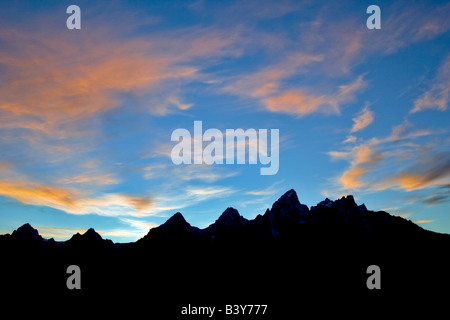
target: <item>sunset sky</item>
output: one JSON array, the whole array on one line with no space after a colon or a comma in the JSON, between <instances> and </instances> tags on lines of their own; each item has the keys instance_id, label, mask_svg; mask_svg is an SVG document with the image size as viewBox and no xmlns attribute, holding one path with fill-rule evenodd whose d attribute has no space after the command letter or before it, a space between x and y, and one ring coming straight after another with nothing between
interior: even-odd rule
<instances>
[{"instance_id":1,"label":"sunset sky","mask_svg":"<svg viewBox=\"0 0 450 320\"><path fill-rule=\"evenodd\" d=\"M371 210L384 210L411 220L430 230L450 233L450 3L446 1L196 1L72 1L0 2L0 233L9 233L28 222L45 237L63 240L92 226L104 237L120 242L135 241L179 210L192 225L203 228L214 222L227 207L232 206L248 219L262 213L288 189L295 188L301 202L311 207L327 197L333 200L349 193ZM261 164L207 165L174 165L170 159L172 130L183 127L193 133L194 121L202 121L204 129L279 129L279 172L275 175L260 175ZM81 30L68 30L66 9L71 3L81 7ZM376 3L381 9L381 30L368 30L366 7Z\"/></svg>"}]
</instances>

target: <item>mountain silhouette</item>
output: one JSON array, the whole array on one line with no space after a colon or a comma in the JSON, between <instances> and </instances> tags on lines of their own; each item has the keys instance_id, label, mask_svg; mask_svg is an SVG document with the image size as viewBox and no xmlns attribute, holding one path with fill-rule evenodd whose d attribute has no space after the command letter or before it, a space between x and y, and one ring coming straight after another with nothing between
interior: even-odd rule
<instances>
[{"instance_id":1,"label":"mountain silhouette","mask_svg":"<svg viewBox=\"0 0 450 320\"><path fill-rule=\"evenodd\" d=\"M84 234L77 233L64 243L64 246L72 248L77 247L81 248L86 247L90 249L99 247L102 248L113 247L113 242L108 239L103 239L100 234L96 232L93 228L89 228Z\"/></svg>"},{"instance_id":2,"label":"mountain silhouette","mask_svg":"<svg viewBox=\"0 0 450 320\"><path fill-rule=\"evenodd\" d=\"M20 241L43 241L43 239L39 234L38 230L34 229L30 224L26 223L20 227L12 233L11 237Z\"/></svg>"},{"instance_id":3,"label":"mountain silhouette","mask_svg":"<svg viewBox=\"0 0 450 320\"><path fill-rule=\"evenodd\" d=\"M295 312L295 307L301 300L304 309L324 303L324 295L333 295L333 299L325 303L345 303L350 300L362 304L370 300L379 303L392 299L408 301L411 296L431 296L450 283L447 273L450 265L446 255L450 246L450 235L428 231L410 221L383 211L369 211L364 204L358 205L350 194L334 201L327 199L310 208L300 202L295 190L288 190L265 213L248 220L235 209L229 207L208 227L201 229L190 225L179 211L160 226L150 229L148 233L136 242L125 244L114 243L90 228L83 234L76 234L63 243L44 239L31 225L25 224L9 235L0 235L0 247L4 258L1 273L10 275L4 282L4 289L22 294L25 288L31 287L72 298L79 297L65 287L65 269L72 264L79 265L83 274L82 295L116 299L114 294L145 291L145 295L128 297L133 304L141 298L147 303L152 300L153 306L164 313L165 318L176 318L179 305L202 301L213 303L270 303L273 315ZM378 265L382 271L382 290L369 290L366 285L367 269L369 265Z\"/></svg>"},{"instance_id":4,"label":"mountain silhouette","mask_svg":"<svg viewBox=\"0 0 450 320\"><path fill-rule=\"evenodd\" d=\"M229 207L223 212L215 222L207 227L204 231L207 236L211 239L219 238L228 235L235 235L240 232L242 232L248 222L248 220L241 216L237 210L233 208Z\"/></svg>"},{"instance_id":5,"label":"mountain silhouette","mask_svg":"<svg viewBox=\"0 0 450 320\"><path fill-rule=\"evenodd\" d=\"M310 209L305 205L301 204L295 191L291 189L281 196L263 215L259 215L250 221L242 217L236 209L229 207L220 215L216 221L202 230L189 224L180 212L176 213L160 226L150 229L147 235L140 239L135 243L141 245L159 241L169 242L179 240L191 240L195 239L209 243L218 237L234 238L237 234L248 235L246 240L273 240L279 237L298 235L312 231L321 233L325 232L354 232L371 234L382 233L386 235L386 232L396 234L415 233L420 236L442 237L442 239L449 240L450 236L425 230L409 220L381 211L369 211L364 204L357 205L352 195L345 196L337 200L333 201L327 198ZM96 245L113 246L113 241L104 238L92 228L90 228L83 234L77 233L68 240L64 242L65 246L88 246ZM10 237L12 241L47 241L30 224L26 223L13 232ZM1 239L7 237L10 235L3 235Z\"/></svg>"}]
</instances>

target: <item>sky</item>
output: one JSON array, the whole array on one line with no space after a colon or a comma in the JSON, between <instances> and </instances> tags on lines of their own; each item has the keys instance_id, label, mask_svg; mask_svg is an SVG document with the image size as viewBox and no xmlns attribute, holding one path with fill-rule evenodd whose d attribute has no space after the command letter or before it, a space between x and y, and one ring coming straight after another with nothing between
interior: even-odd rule
<instances>
[{"instance_id":1,"label":"sky","mask_svg":"<svg viewBox=\"0 0 450 320\"><path fill-rule=\"evenodd\" d=\"M333 200L349 194L372 210L383 210L410 220L429 230L450 234L450 96L450 2L440 1L196 1L0 1L0 233L9 233L28 222L45 237L65 240L92 227L104 237L117 242L135 241L179 211L191 225L203 228L214 222L227 207L235 207L247 220L264 213L286 190L295 189L301 202L311 207L327 197ZM260 175L261 164L174 164L170 153L177 143L171 140L172 132L179 127L194 133L194 121L202 121L203 130L256 129L279 130L279 171L272 175ZM81 29L68 30L66 8L74 3L81 8ZM368 29L366 8L374 3L381 8L381 29Z\"/></svg>"}]
</instances>

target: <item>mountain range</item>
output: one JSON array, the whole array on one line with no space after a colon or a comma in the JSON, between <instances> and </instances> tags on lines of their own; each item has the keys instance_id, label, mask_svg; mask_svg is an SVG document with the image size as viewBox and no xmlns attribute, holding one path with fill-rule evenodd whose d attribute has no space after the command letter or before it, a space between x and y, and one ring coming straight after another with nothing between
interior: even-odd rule
<instances>
[{"instance_id":1,"label":"mountain range","mask_svg":"<svg viewBox=\"0 0 450 320\"><path fill-rule=\"evenodd\" d=\"M450 267L447 255L450 245L450 235L428 231L410 221L383 211L371 211L363 204L357 205L351 194L334 201L327 199L310 208L300 202L295 190L289 190L261 215L249 220L245 218L234 208L227 208L214 223L203 229L191 226L178 211L161 225L152 229L138 241L131 243L116 243L104 238L92 228L63 242L43 238L31 225L25 224L10 234L0 236L0 247L3 257L0 273L9 275L3 282L3 288L19 294L22 298L31 292L30 287L53 295L57 292L68 299L106 297L113 300L119 296L133 304L140 299L165 312L174 312L170 318L175 318L180 305L196 302L219 304L224 303L269 303L272 314L294 311L300 300L304 308L316 306L318 302L332 297L332 303L345 303L349 298L364 304L369 302L382 303L391 299L408 299L419 296L428 297L438 293L450 283L447 273ZM66 288L66 267L74 264L80 266L82 273L82 289L77 292ZM375 264L381 268L382 290L367 289L367 267ZM142 292L146 294L138 297L122 296L126 292Z\"/></svg>"},{"instance_id":2,"label":"mountain range","mask_svg":"<svg viewBox=\"0 0 450 320\"><path fill-rule=\"evenodd\" d=\"M89 247L101 245L105 247L120 248L135 246L152 245L152 242L162 242L167 243L182 241L181 245L194 241L212 244L224 241L261 241L268 242L287 237L300 236L313 232L359 233L369 235L381 235L388 236L411 234L424 237L441 237L446 240L450 240L450 235L440 234L426 230L406 219L381 211L376 212L368 210L364 204L357 205L352 195L345 196L337 200L333 201L328 198L309 209L306 205L301 204L295 191L291 189L283 195L262 215L257 215L255 219L249 220L240 215L236 209L230 207L225 210L214 223L203 229L192 226L188 223L180 212L176 213L163 224L149 230L148 234L134 243L121 244L115 243L108 239L104 239L92 227L83 234L77 233L66 241L59 242L52 239L44 239L37 230L27 223L20 227L11 234L0 235L0 243L32 241L40 241L59 247L85 246Z\"/></svg>"}]
</instances>

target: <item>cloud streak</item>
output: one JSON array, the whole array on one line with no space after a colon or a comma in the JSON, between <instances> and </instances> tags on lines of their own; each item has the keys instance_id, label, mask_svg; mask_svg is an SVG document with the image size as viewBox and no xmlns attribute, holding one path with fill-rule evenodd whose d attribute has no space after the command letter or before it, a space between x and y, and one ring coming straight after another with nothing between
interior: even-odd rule
<instances>
[{"instance_id":1,"label":"cloud streak","mask_svg":"<svg viewBox=\"0 0 450 320\"><path fill-rule=\"evenodd\" d=\"M266 110L273 112L291 114L297 117L303 117L312 113L339 114L341 105L354 99L357 92L364 88L366 84L362 76L357 77L354 81L348 84L338 86L338 89L333 93L318 93L310 88L304 87L300 87L289 89L282 89L280 82L289 78L292 74L292 70L295 70L295 66L288 71L282 69L277 71L269 69L262 71L246 77L227 89L241 94L244 87L245 93L259 100ZM320 61L320 58L309 57L302 62L308 65L308 63ZM238 87L238 89L233 88Z\"/></svg>"},{"instance_id":2,"label":"cloud streak","mask_svg":"<svg viewBox=\"0 0 450 320\"><path fill-rule=\"evenodd\" d=\"M182 37L176 34L168 34L167 38L142 38L126 39L119 37L104 37L104 32L91 30L79 38L74 38L64 33L48 30L37 31L32 34L10 29L3 29L0 33L0 40L6 44L5 49L0 54L0 64L6 67L1 77L3 85L0 89L0 114L3 128L20 128L63 137L72 129L71 134L77 133L74 123L104 111L116 108L121 102L120 94L131 94L141 98L171 80L181 80L195 77L198 69L186 63L195 59L221 55L232 42L230 38L211 30L207 32L192 30L188 36ZM169 105L184 111L193 105L182 102L169 91L166 99L167 105L148 105L147 109L152 113L163 114L170 112Z\"/></svg>"},{"instance_id":3,"label":"cloud streak","mask_svg":"<svg viewBox=\"0 0 450 320\"><path fill-rule=\"evenodd\" d=\"M362 110L358 116L354 118L353 119L354 124L350 131L352 133L359 131L365 128L371 124L373 122L374 118L374 114L367 106L362 109Z\"/></svg>"},{"instance_id":4,"label":"cloud streak","mask_svg":"<svg viewBox=\"0 0 450 320\"><path fill-rule=\"evenodd\" d=\"M442 150L446 144L445 139L436 145L428 144L425 148L421 143L413 142L425 136L433 134L439 137L438 133L425 130L413 130L411 123L406 122L393 128L391 134L384 138L373 138L366 142L353 147L348 151L332 151L328 153L332 160L345 160L351 164L336 180L343 190L354 190L379 191L389 189L399 189L409 192L447 184L450 180L450 153ZM391 170L393 163L396 168L395 173Z\"/></svg>"},{"instance_id":5,"label":"cloud streak","mask_svg":"<svg viewBox=\"0 0 450 320\"><path fill-rule=\"evenodd\" d=\"M376 185L376 188L381 189L393 188L397 187L409 191L417 190L433 186L437 186L450 182L450 153L447 152L434 155L427 155L412 166L399 173L384 179Z\"/></svg>"},{"instance_id":6,"label":"cloud streak","mask_svg":"<svg viewBox=\"0 0 450 320\"><path fill-rule=\"evenodd\" d=\"M425 219L422 219L418 220L414 220L414 223L419 224L423 224L432 222L435 220Z\"/></svg>"},{"instance_id":7,"label":"cloud streak","mask_svg":"<svg viewBox=\"0 0 450 320\"><path fill-rule=\"evenodd\" d=\"M185 101L180 90L183 85L203 78L202 69L220 57L240 55L240 49L234 45L240 41L238 34L212 27L188 27L160 33L139 33L134 29L142 25L124 22L120 28L109 25L101 17L97 17L96 29L83 29L77 33L54 27L44 22L42 14L37 16L40 22L32 29L7 27L0 30L0 40L2 47L0 54L0 82L0 145L4 151L0 160L7 159L17 167L13 173L11 164L0 170L0 194L30 205L47 206L73 214L96 214L106 216L146 216L158 211L150 197L137 196L115 190L124 190L128 177L120 176L122 165L116 154L117 150L98 145L108 139L101 130L106 126L103 118L127 107L127 113L161 116L189 110L195 105ZM210 182L218 180L221 175L215 172L202 172L199 178ZM127 13L121 16L129 19L135 16ZM187 180L195 179L197 173L193 172ZM42 167L45 174L38 174ZM149 169L146 178L150 178L151 174ZM131 100L134 108L128 107ZM202 198L200 194L193 197Z\"/></svg>"},{"instance_id":8,"label":"cloud streak","mask_svg":"<svg viewBox=\"0 0 450 320\"><path fill-rule=\"evenodd\" d=\"M51 207L72 214L95 214L103 216L122 216L126 215L137 216L143 216L152 215L151 208L153 203L149 199L122 194L106 194L97 196L87 195L79 190L48 185L27 181L20 181L8 182L0 181L0 195L11 197L22 203L31 205Z\"/></svg>"},{"instance_id":9,"label":"cloud streak","mask_svg":"<svg viewBox=\"0 0 450 320\"><path fill-rule=\"evenodd\" d=\"M429 109L436 109L440 111L446 111L448 106L449 101L450 85L450 54L443 64L439 69L436 76L432 81L432 84L429 90L428 90L414 101L414 107L410 111L411 114L423 111Z\"/></svg>"}]
</instances>

